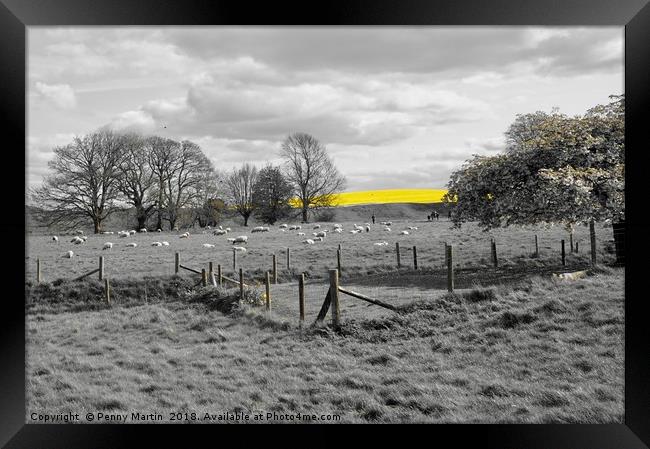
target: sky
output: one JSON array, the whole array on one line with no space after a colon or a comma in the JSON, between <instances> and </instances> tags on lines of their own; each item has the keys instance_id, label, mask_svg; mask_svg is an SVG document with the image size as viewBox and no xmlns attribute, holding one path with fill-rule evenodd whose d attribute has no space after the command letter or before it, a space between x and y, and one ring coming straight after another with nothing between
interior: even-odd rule
<instances>
[{"instance_id":1,"label":"sky","mask_svg":"<svg viewBox=\"0 0 650 449\"><path fill-rule=\"evenodd\" d=\"M197 142L219 170L230 170L246 161L260 166L280 163L279 152L282 140L293 132L307 132L322 142L347 182L346 191L405 188L446 188L450 174L475 154L492 155L504 150L504 133L518 114L554 109L572 116L623 92L624 27L191 27L29 27L27 66L28 105L27 174L29 187L37 187L48 173L47 162L53 158L53 149L103 126Z\"/></svg>"}]
</instances>

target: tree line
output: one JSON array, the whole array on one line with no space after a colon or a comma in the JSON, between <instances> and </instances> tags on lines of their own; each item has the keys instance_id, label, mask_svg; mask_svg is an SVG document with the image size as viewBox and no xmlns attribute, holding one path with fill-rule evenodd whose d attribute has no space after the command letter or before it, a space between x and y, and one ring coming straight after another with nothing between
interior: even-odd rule
<instances>
[{"instance_id":1,"label":"tree line","mask_svg":"<svg viewBox=\"0 0 650 449\"><path fill-rule=\"evenodd\" d=\"M32 191L32 198L47 225L69 229L92 224L95 233L102 232L102 225L110 215L120 210L134 209L138 229L145 228L150 221L155 220L155 229L177 229L179 225L204 226L217 223L222 215L234 212L242 216L246 227L251 216L270 224L284 218L299 214L304 222L317 208L334 206L334 194L345 187L345 178L338 172L324 145L307 133L290 134L282 143L280 154L283 162L280 166L267 165L260 169L247 162L228 173L218 170L197 144L188 140L177 141L163 137L119 132L105 127L84 136L75 137L70 144L54 148L54 157L48 164L50 172L41 185Z\"/></svg>"}]
</instances>

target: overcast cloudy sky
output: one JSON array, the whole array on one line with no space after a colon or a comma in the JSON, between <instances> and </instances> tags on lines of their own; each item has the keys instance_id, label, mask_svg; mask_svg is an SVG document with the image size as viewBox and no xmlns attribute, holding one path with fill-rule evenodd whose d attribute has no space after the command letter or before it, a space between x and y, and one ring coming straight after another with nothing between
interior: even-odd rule
<instances>
[{"instance_id":1,"label":"overcast cloudy sky","mask_svg":"<svg viewBox=\"0 0 650 449\"><path fill-rule=\"evenodd\" d=\"M217 168L228 169L243 162L276 163L280 143L287 134L298 131L308 132L324 143L348 181L348 191L383 188L444 188L452 171L473 154L494 154L503 148L503 133L517 114L559 107L561 112L576 114L623 91L623 28L437 27L303 27L92 27L58 28L28 27L28 180L30 187L41 183L54 147L106 124L179 139L190 139L200 144Z\"/></svg>"}]
</instances>

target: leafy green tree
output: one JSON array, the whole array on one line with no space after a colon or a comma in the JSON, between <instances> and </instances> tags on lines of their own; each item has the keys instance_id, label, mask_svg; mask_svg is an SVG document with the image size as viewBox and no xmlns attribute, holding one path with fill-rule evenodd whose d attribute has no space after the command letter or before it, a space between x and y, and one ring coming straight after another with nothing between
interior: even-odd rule
<instances>
[{"instance_id":1,"label":"leafy green tree","mask_svg":"<svg viewBox=\"0 0 650 449\"><path fill-rule=\"evenodd\" d=\"M539 114L525 123L531 126L521 127L521 115L516 121L519 125L509 127L508 152L491 157L475 156L452 174L445 201L456 204L452 219L457 226L464 221L477 220L485 229L516 224L561 223L570 228L576 224L598 220L624 221L625 213L624 184L624 96L612 96L609 104L596 106L580 116L570 117L556 112L544 116Z\"/></svg>"},{"instance_id":2,"label":"leafy green tree","mask_svg":"<svg viewBox=\"0 0 650 449\"><path fill-rule=\"evenodd\" d=\"M289 203L293 195L293 189L291 185L287 180L279 167L268 165L260 170L255 184L253 187L253 202L255 205L255 217L267 224L274 224L279 220L291 215L292 208Z\"/></svg>"}]
</instances>

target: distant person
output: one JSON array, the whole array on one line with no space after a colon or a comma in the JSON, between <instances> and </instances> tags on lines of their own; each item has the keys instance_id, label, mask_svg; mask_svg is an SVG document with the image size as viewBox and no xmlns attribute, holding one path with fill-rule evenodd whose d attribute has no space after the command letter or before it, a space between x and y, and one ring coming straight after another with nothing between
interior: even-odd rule
<instances>
[{"instance_id":1,"label":"distant person","mask_svg":"<svg viewBox=\"0 0 650 449\"><path fill-rule=\"evenodd\" d=\"M436 210L435 215L435 219L438 220L439 220L439 214Z\"/></svg>"},{"instance_id":2,"label":"distant person","mask_svg":"<svg viewBox=\"0 0 650 449\"><path fill-rule=\"evenodd\" d=\"M431 216L429 215L427 215L427 220L430 221L431 221Z\"/></svg>"},{"instance_id":3,"label":"distant person","mask_svg":"<svg viewBox=\"0 0 650 449\"><path fill-rule=\"evenodd\" d=\"M376 218L374 214L374 212L371 218L372 220L373 225L374 223L375 225L375 220Z\"/></svg>"},{"instance_id":4,"label":"distant person","mask_svg":"<svg viewBox=\"0 0 650 449\"><path fill-rule=\"evenodd\" d=\"M450 210L448 213L448 219L451 220L452 216L452 214Z\"/></svg>"}]
</instances>

